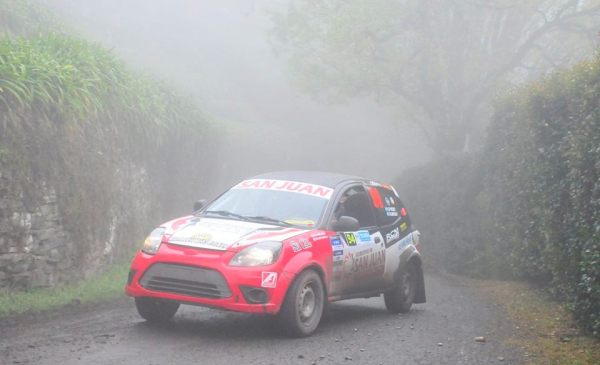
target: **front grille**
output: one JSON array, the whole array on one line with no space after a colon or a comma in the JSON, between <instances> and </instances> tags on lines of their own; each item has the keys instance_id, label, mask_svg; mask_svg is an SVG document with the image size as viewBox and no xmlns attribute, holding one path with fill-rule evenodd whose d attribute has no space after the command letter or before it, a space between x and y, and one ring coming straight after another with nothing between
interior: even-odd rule
<instances>
[{"instance_id":1,"label":"front grille","mask_svg":"<svg viewBox=\"0 0 600 365\"><path fill-rule=\"evenodd\" d=\"M153 265L144 274L140 281L141 286L149 290L163 292L174 293L189 296L217 299L231 297L231 292L224 278L219 272L214 270L196 267L172 264L159 263Z\"/></svg>"}]
</instances>

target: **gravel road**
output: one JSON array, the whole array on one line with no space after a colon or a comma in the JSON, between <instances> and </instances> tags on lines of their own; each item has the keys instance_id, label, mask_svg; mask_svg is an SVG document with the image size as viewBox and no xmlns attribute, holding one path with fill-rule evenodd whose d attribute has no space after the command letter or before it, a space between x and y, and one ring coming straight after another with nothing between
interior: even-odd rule
<instances>
[{"instance_id":1,"label":"gravel road","mask_svg":"<svg viewBox=\"0 0 600 365\"><path fill-rule=\"evenodd\" d=\"M0 364L229 364L496 364L520 364L523 359L521 353L506 343L513 327L498 306L481 294L467 279L435 274L426 277L428 303L414 306L410 313L403 315L391 315L385 309L382 298L359 299L334 303L315 334L307 338L295 339L282 336L272 318L182 305L173 322L163 326L149 325L137 315L132 300L125 297L114 301L91 305L81 305L35 316L21 316L0 320ZM485 336L485 342L475 342L476 336Z\"/></svg>"}]
</instances>

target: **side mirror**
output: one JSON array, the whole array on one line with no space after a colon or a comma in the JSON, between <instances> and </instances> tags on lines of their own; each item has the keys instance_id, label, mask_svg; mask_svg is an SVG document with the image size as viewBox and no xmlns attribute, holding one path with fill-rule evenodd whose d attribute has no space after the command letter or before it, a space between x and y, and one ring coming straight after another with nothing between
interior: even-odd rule
<instances>
[{"instance_id":1,"label":"side mirror","mask_svg":"<svg viewBox=\"0 0 600 365\"><path fill-rule=\"evenodd\" d=\"M349 216L341 216L337 220L332 222L332 230L335 231L356 231L360 229L360 225L358 220L356 218Z\"/></svg>"},{"instance_id":2,"label":"side mirror","mask_svg":"<svg viewBox=\"0 0 600 365\"><path fill-rule=\"evenodd\" d=\"M197 201L193 204L193 212L196 212L200 210L205 206L207 202L206 199L202 199Z\"/></svg>"}]
</instances>

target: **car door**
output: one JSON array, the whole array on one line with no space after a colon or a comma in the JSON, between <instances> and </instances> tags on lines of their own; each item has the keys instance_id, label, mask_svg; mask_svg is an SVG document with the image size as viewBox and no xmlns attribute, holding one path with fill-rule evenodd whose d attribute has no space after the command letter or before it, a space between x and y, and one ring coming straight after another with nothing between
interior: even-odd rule
<instances>
[{"instance_id":1,"label":"car door","mask_svg":"<svg viewBox=\"0 0 600 365\"><path fill-rule=\"evenodd\" d=\"M383 186L378 184L374 184L367 187L373 202L377 225L380 227L380 231L385 243L386 252L385 265L384 280L387 285L391 285L394 279L394 274L399 267L403 247L404 237L411 233L411 222L404 206L391 186Z\"/></svg>"},{"instance_id":2,"label":"car door","mask_svg":"<svg viewBox=\"0 0 600 365\"><path fill-rule=\"evenodd\" d=\"M334 203L332 219L337 219L341 216L349 216L358 220L360 226L358 230L336 232L335 236L331 238L333 257L332 281L330 291L331 296L347 297L359 293L374 291L383 286L383 276L385 268L385 243L380 231L376 224L373 203L366 187L362 184L355 184L345 188Z\"/></svg>"}]
</instances>

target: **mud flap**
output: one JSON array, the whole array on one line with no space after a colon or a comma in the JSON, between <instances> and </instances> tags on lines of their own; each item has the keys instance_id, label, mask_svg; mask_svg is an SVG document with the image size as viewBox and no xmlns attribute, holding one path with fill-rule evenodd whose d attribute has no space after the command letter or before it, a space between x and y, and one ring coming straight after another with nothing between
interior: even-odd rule
<instances>
[{"instance_id":1,"label":"mud flap","mask_svg":"<svg viewBox=\"0 0 600 365\"><path fill-rule=\"evenodd\" d=\"M422 269L421 264L420 266L419 264L418 269L419 274L417 280L417 286L414 301L415 304L425 303L426 301L425 287L423 270Z\"/></svg>"}]
</instances>

